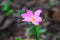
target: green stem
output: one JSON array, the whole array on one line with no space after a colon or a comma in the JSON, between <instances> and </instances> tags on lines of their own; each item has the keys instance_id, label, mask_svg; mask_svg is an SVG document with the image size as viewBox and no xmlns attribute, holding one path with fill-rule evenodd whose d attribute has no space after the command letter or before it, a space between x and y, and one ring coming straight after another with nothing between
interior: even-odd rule
<instances>
[{"instance_id":1,"label":"green stem","mask_svg":"<svg viewBox=\"0 0 60 40\"><path fill-rule=\"evenodd\" d=\"M36 35L35 33L36 40L39 40L39 31L38 26L35 26L35 31Z\"/></svg>"}]
</instances>

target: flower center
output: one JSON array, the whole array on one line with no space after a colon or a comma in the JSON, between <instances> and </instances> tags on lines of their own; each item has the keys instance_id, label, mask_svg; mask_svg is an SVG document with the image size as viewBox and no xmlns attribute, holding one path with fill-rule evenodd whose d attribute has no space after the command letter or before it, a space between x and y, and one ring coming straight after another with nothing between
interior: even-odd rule
<instances>
[{"instance_id":1,"label":"flower center","mask_svg":"<svg viewBox=\"0 0 60 40\"><path fill-rule=\"evenodd\" d=\"M34 16L33 18L32 16L31 22L34 22L35 20Z\"/></svg>"}]
</instances>

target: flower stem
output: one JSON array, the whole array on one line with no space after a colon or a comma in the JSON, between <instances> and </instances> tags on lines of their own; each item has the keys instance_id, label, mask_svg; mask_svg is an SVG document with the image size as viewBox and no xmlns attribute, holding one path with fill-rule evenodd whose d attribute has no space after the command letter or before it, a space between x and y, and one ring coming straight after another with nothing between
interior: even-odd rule
<instances>
[{"instance_id":1,"label":"flower stem","mask_svg":"<svg viewBox=\"0 0 60 40\"><path fill-rule=\"evenodd\" d=\"M36 28L36 40L39 40L39 30L37 25Z\"/></svg>"},{"instance_id":2,"label":"flower stem","mask_svg":"<svg viewBox=\"0 0 60 40\"><path fill-rule=\"evenodd\" d=\"M34 35L36 39L37 40L39 40L39 30L37 25L33 26L36 27L32 30L34 31Z\"/></svg>"}]
</instances>

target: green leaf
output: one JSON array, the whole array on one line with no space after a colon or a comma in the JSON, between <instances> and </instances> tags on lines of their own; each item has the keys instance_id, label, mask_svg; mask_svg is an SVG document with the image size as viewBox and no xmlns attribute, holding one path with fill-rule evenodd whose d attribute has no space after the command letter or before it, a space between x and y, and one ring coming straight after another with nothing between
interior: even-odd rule
<instances>
[{"instance_id":1,"label":"green leaf","mask_svg":"<svg viewBox=\"0 0 60 40\"><path fill-rule=\"evenodd\" d=\"M49 6L53 6L55 4L52 0L50 3L49 1Z\"/></svg>"},{"instance_id":2,"label":"green leaf","mask_svg":"<svg viewBox=\"0 0 60 40\"><path fill-rule=\"evenodd\" d=\"M13 9L10 9L6 14L6 16L10 16L13 12Z\"/></svg>"},{"instance_id":3,"label":"green leaf","mask_svg":"<svg viewBox=\"0 0 60 40\"><path fill-rule=\"evenodd\" d=\"M20 40L20 38L16 37L15 40Z\"/></svg>"},{"instance_id":4,"label":"green leaf","mask_svg":"<svg viewBox=\"0 0 60 40\"><path fill-rule=\"evenodd\" d=\"M40 28L39 33L45 33L47 29L41 29Z\"/></svg>"},{"instance_id":5,"label":"green leaf","mask_svg":"<svg viewBox=\"0 0 60 40\"><path fill-rule=\"evenodd\" d=\"M8 3L4 3L6 4L2 7L2 11L7 11L9 7L9 4Z\"/></svg>"},{"instance_id":6,"label":"green leaf","mask_svg":"<svg viewBox=\"0 0 60 40\"><path fill-rule=\"evenodd\" d=\"M26 34L28 34L30 32L31 28L27 28L26 30Z\"/></svg>"}]
</instances>

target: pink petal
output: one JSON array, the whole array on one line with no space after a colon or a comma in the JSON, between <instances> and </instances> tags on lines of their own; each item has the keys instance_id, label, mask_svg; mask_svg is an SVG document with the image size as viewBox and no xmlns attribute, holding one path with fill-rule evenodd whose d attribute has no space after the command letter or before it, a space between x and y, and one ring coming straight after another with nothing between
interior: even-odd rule
<instances>
[{"instance_id":1,"label":"pink petal","mask_svg":"<svg viewBox=\"0 0 60 40\"><path fill-rule=\"evenodd\" d=\"M40 10L37 10L34 14L35 16L39 16L41 14L42 10L38 9Z\"/></svg>"},{"instance_id":2,"label":"pink petal","mask_svg":"<svg viewBox=\"0 0 60 40\"><path fill-rule=\"evenodd\" d=\"M30 22L31 20L31 18L29 17L25 18L23 18L25 19L21 21L25 21Z\"/></svg>"},{"instance_id":3,"label":"pink petal","mask_svg":"<svg viewBox=\"0 0 60 40\"><path fill-rule=\"evenodd\" d=\"M41 22L42 22L42 18L40 17L35 17L35 20Z\"/></svg>"},{"instance_id":4,"label":"pink petal","mask_svg":"<svg viewBox=\"0 0 60 40\"><path fill-rule=\"evenodd\" d=\"M34 17L36 21L40 21L41 23L42 19L42 18L38 16L33 15L35 16Z\"/></svg>"},{"instance_id":5,"label":"pink petal","mask_svg":"<svg viewBox=\"0 0 60 40\"><path fill-rule=\"evenodd\" d=\"M30 21L31 20L31 16L30 18L26 13L22 14L21 13L21 17L25 19L23 20L21 21Z\"/></svg>"},{"instance_id":6,"label":"pink petal","mask_svg":"<svg viewBox=\"0 0 60 40\"><path fill-rule=\"evenodd\" d=\"M26 12L29 17L33 16L33 14L31 10L26 10Z\"/></svg>"},{"instance_id":7,"label":"pink petal","mask_svg":"<svg viewBox=\"0 0 60 40\"><path fill-rule=\"evenodd\" d=\"M37 21L31 22L35 25L39 25L39 22Z\"/></svg>"},{"instance_id":8,"label":"pink petal","mask_svg":"<svg viewBox=\"0 0 60 40\"><path fill-rule=\"evenodd\" d=\"M28 16L27 17L26 13L24 13L22 14L21 15L22 18L27 18Z\"/></svg>"},{"instance_id":9,"label":"pink petal","mask_svg":"<svg viewBox=\"0 0 60 40\"><path fill-rule=\"evenodd\" d=\"M23 19L25 20L21 20L23 21L30 22L30 19Z\"/></svg>"},{"instance_id":10,"label":"pink petal","mask_svg":"<svg viewBox=\"0 0 60 40\"><path fill-rule=\"evenodd\" d=\"M42 18L40 16L37 20L40 22L42 22Z\"/></svg>"}]
</instances>

